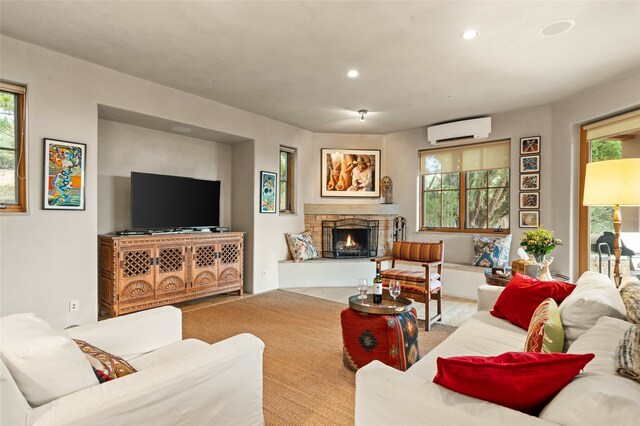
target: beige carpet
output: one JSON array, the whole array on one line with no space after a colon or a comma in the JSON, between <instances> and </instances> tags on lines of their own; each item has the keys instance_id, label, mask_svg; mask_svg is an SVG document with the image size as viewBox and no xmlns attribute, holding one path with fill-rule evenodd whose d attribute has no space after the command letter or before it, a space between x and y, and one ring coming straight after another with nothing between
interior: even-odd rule
<instances>
[{"instance_id":1,"label":"beige carpet","mask_svg":"<svg viewBox=\"0 0 640 426\"><path fill-rule=\"evenodd\" d=\"M266 346L264 356L264 414L267 425L352 425L354 421L355 375L342 364L342 341L339 314L346 305L317 298L278 290L265 294L211 306L193 309L185 308L183 314L183 328L184 338L197 338L210 343L216 342L242 332L249 332L262 339ZM428 333L421 329L419 345L422 356L446 338L456 328L438 324Z\"/></svg>"}]
</instances>

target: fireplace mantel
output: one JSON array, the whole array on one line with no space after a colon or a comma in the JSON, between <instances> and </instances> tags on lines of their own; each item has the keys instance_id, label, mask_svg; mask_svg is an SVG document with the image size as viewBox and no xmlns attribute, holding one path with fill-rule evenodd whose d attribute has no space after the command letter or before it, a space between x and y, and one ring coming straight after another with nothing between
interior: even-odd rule
<instances>
[{"instance_id":1,"label":"fireplace mantel","mask_svg":"<svg viewBox=\"0 0 640 426\"><path fill-rule=\"evenodd\" d=\"M304 215L334 215L379 216L397 216L399 213L399 204L344 204L304 204Z\"/></svg>"}]
</instances>

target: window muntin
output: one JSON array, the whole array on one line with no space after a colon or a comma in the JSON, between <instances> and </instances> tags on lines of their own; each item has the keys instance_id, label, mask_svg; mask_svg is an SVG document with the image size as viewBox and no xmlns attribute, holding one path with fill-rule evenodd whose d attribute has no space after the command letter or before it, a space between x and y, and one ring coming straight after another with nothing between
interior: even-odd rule
<instances>
[{"instance_id":1,"label":"window muntin","mask_svg":"<svg viewBox=\"0 0 640 426\"><path fill-rule=\"evenodd\" d=\"M26 171L24 126L25 120L25 87L0 82L0 208L0 212L26 212Z\"/></svg>"},{"instance_id":2,"label":"window muntin","mask_svg":"<svg viewBox=\"0 0 640 426\"><path fill-rule=\"evenodd\" d=\"M421 207L420 230L437 230L459 232L470 232L499 230L508 230L510 225L510 140L490 143L442 149L427 150L420 152L421 175L420 183L421 187Z\"/></svg>"}]
</instances>

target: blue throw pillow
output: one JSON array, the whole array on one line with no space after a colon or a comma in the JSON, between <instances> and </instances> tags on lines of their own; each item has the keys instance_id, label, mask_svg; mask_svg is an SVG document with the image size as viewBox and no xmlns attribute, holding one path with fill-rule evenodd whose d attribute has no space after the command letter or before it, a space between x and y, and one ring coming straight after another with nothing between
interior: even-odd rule
<instances>
[{"instance_id":1,"label":"blue throw pillow","mask_svg":"<svg viewBox=\"0 0 640 426\"><path fill-rule=\"evenodd\" d=\"M474 257L474 266L493 267L503 267L508 266L509 254L512 235L510 234L500 238L491 238L475 234L473 235Z\"/></svg>"}]
</instances>

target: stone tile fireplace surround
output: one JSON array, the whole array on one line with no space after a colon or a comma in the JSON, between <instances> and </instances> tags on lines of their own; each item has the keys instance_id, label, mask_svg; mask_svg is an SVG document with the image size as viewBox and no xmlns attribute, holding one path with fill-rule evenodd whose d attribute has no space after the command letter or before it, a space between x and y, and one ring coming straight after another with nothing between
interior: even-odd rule
<instances>
[{"instance_id":1,"label":"stone tile fireplace surround","mask_svg":"<svg viewBox=\"0 0 640 426\"><path fill-rule=\"evenodd\" d=\"M312 237L317 248L322 248L322 222L328 220L333 221L342 219L355 218L370 220L376 220L379 222L378 251L377 256L390 255L393 242L393 218L398 215L399 209L397 204L353 204L337 203L335 204L304 204L304 218L305 230L311 233Z\"/></svg>"}]
</instances>

